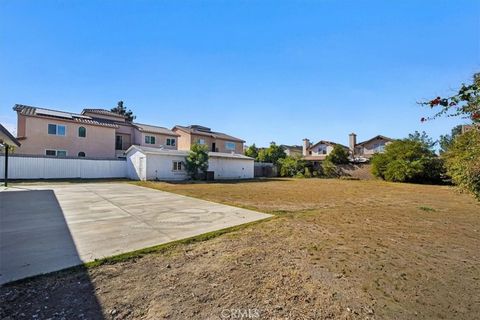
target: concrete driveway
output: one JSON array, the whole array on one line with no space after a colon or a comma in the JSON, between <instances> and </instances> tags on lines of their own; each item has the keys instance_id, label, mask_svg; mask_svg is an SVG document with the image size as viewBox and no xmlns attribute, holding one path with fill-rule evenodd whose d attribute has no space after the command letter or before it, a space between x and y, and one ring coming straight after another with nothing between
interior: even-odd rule
<instances>
[{"instance_id":1,"label":"concrete driveway","mask_svg":"<svg viewBox=\"0 0 480 320\"><path fill-rule=\"evenodd\" d=\"M220 229L266 218L270 215L146 188L140 187L125 183L86 183L84 184L53 184L22 186L22 189L10 188L0 193L0 284L34 275L58 270L97 259L164 243Z\"/></svg>"}]
</instances>

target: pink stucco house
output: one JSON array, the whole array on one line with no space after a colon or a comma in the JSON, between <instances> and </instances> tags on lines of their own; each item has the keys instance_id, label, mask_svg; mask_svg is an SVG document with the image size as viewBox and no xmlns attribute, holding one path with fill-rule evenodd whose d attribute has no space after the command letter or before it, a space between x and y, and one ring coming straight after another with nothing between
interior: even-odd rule
<instances>
[{"instance_id":1,"label":"pink stucco house","mask_svg":"<svg viewBox=\"0 0 480 320\"><path fill-rule=\"evenodd\" d=\"M133 144L143 146L177 150L178 134L166 128L127 121L124 116L102 109L84 109L80 114L16 104L13 109L17 112L17 136L22 145L15 150L15 154L37 155L60 157L114 158L124 157L124 152Z\"/></svg>"}]
</instances>

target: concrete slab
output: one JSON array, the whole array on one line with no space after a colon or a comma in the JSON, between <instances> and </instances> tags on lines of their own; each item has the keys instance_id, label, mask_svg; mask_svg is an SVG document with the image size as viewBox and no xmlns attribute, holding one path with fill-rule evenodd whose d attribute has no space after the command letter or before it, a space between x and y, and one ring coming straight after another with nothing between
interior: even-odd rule
<instances>
[{"instance_id":1,"label":"concrete slab","mask_svg":"<svg viewBox=\"0 0 480 320\"><path fill-rule=\"evenodd\" d=\"M266 218L271 215L210 202L124 183L86 183L84 184L53 184L22 186L22 189L8 188L0 191L0 284L23 278L66 268L97 259L164 243Z\"/></svg>"}]
</instances>

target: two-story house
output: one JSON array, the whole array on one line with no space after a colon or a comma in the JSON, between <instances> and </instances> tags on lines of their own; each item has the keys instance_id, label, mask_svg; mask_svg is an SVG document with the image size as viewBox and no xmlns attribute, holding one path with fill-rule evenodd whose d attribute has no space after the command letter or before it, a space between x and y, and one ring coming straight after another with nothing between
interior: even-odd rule
<instances>
[{"instance_id":1,"label":"two-story house","mask_svg":"<svg viewBox=\"0 0 480 320\"><path fill-rule=\"evenodd\" d=\"M103 109L84 109L80 114L16 104L13 109L17 112L17 134L22 146L16 149L16 154L41 155L55 157L115 158L124 156L124 152L132 145L148 146L176 150L178 135L167 128L130 122L123 116Z\"/></svg>"},{"instance_id":2,"label":"two-story house","mask_svg":"<svg viewBox=\"0 0 480 320\"><path fill-rule=\"evenodd\" d=\"M385 146L394 140L381 135L378 135L368 140L358 143L356 140L357 136L354 132L349 135L349 147L338 143L322 140L314 144L311 144L309 139L303 139L303 148L302 153L305 160L314 162L323 161L329 155L336 145L338 145L345 149L350 155L351 160L355 159L364 158L366 160L370 158L376 153L384 152Z\"/></svg>"},{"instance_id":3,"label":"two-story house","mask_svg":"<svg viewBox=\"0 0 480 320\"><path fill-rule=\"evenodd\" d=\"M357 137L355 133L351 133L349 136L349 144L351 156L354 158L364 158L368 159L372 157L376 153L380 153L384 152L385 146L393 141L393 139L380 135L378 135L368 140L358 143L357 144L356 137Z\"/></svg>"},{"instance_id":4,"label":"two-story house","mask_svg":"<svg viewBox=\"0 0 480 320\"><path fill-rule=\"evenodd\" d=\"M178 150L190 150L191 146L196 143L198 144L207 146L208 150L214 152L230 153L243 154L243 150L245 141L223 133L213 131L209 128L199 125L181 126L177 125L171 130L178 135Z\"/></svg>"}]
</instances>

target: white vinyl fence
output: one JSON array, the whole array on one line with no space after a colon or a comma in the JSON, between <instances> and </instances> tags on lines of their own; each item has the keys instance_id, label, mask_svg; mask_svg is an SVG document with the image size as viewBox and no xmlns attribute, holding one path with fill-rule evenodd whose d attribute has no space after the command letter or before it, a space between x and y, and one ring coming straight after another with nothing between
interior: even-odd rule
<instances>
[{"instance_id":1,"label":"white vinyl fence","mask_svg":"<svg viewBox=\"0 0 480 320\"><path fill-rule=\"evenodd\" d=\"M126 178L126 160L116 159L109 160L97 159L61 158L55 158L36 156L9 155L8 164L8 175L9 179L53 179L76 178ZM5 161L5 157L2 153L0 156L0 179L4 179Z\"/></svg>"}]
</instances>

